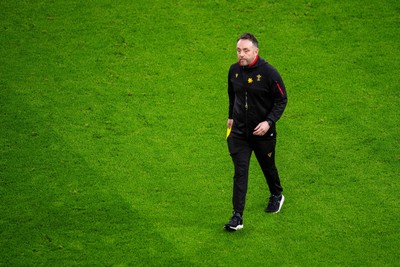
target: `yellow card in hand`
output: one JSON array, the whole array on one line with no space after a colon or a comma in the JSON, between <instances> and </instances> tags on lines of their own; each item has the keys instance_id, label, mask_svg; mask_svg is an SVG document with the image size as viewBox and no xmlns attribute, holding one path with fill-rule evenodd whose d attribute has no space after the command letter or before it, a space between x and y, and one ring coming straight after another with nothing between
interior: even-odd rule
<instances>
[{"instance_id":1,"label":"yellow card in hand","mask_svg":"<svg viewBox=\"0 0 400 267\"><path fill-rule=\"evenodd\" d=\"M231 128L227 128L226 138L228 138L231 132Z\"/></svg>"}]
</instances>

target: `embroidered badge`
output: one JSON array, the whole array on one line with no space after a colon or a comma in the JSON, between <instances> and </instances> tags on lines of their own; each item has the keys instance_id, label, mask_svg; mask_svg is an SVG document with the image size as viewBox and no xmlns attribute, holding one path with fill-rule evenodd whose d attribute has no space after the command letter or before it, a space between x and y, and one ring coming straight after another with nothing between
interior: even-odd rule
<instances>
[{"instance_id":1,"label":"embroidered badge","mask_svg":"<svg viewBox=\"0 0 400 267\"><path fill-rule=\"evenodd\" d=\"M235 74L236 78L238 78L238 73Z\"/></svg>"},{"instance_id":2,"label":"embroidered badge","mask_svg":"<svg viewBox=\"0 0 400 267\"><path fill-rule=\"evenodd\" d=\"M248 78L248 82L249 84L253 83L253 79L252 78Z\"/></svg>"},{"instance_id":3,"label":"embroidered badge","mask_svg":"<svg viewBox=\"0 0 400 267\"><path fill-rule=\"evenodd\" d=\"M261 77L263 77L259 74L258 76L257 74L257 81L261 81Z\"/></svg>"}]
</instances>

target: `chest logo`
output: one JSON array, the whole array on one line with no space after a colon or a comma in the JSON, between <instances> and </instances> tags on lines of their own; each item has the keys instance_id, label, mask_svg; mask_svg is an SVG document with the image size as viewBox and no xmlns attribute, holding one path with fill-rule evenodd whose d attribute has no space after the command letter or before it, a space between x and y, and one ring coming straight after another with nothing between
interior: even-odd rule
<instances>
[{"instance_id":1,"label":"chest logo","mask_svg":"<svg viewBox=\"0 0 400 267\"><path fill-rule=\"evenodd\" d=\"M261 81L262 76L260 74L255 77L257 77L257 81Z\"/></svg>"},{"instance_id":2,"label":"chest logo","mask_svg":"<svg viewBox=\"0 0 400 267\"><path fill-rule=\"evenodd\" d=\"M238 73L237 74L236 72L235 77L238 78Z\"/></svg>"},{"instance_id":3,"label":"chest logo","mask_svg":"<svg viewBox=\"0 0 400 267\"><path fill-rule=\"evenodd\" d=\"M248 82L249 84L253 83L253 79L252 78L248 78Z\"/></svg>"}]
</instances>

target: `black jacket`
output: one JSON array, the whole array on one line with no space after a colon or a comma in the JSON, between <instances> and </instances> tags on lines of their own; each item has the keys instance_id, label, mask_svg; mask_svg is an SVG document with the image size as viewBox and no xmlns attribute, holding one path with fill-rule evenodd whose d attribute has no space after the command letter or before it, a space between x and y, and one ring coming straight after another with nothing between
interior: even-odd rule
<instances>
[{"instance_id":1,"label":"black jacket","mask_svg":"<svg viewBox=\"0 0 400 267\"><path fill-rule=\"evenodd\" d=\"M249 138L275 138L276 132L275 124L283 113L287 103L287 96L285 87L280 75L277 70L262 58L258 58L255 64L248 66L241 66L237 62L230 67L228 79L229 111L229 118L233 120L232 135ZM272 124L268 133L261 137L252 135L254 129L261 121L268 121Z\"/></svg>"}]
</instances>

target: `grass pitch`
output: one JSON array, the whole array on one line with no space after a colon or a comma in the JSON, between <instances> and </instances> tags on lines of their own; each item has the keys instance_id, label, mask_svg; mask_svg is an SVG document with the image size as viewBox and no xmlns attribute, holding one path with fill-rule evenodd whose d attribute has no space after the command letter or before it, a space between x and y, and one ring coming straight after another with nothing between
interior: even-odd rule
<instances>
[{"instance_id":1,"label":"grass pitch","mask_svg":"<svg viewBox=\"0 0 400 267\"><path fill-rule=\"evenodd\" d=\"M100 1L1 1L0 6L0 126L0 266L165 266L261 266L397 266L399 261L399 148L400 6L398 1L324 1L187 1ZM229 219L231 210L232 167L225 141L227 110L227 70L235 60L235 39L245 31L253 32L260 41L260 54L280 71L288 90L289 102L286 112L279 122L277 160L286 199L282 212L272 216L263 212L268 195L266 186L256 162L252 162L243 231L231 234L223 231L222 226Z\"/></svg>"}]
</instances>

